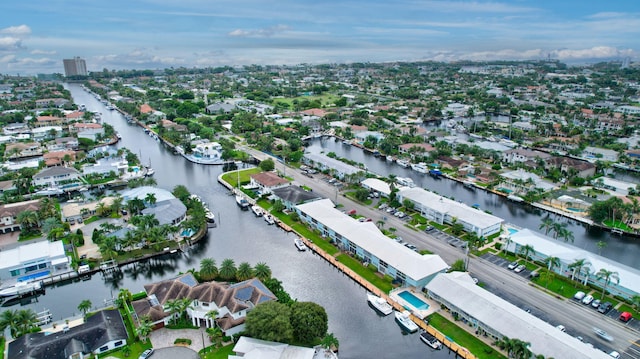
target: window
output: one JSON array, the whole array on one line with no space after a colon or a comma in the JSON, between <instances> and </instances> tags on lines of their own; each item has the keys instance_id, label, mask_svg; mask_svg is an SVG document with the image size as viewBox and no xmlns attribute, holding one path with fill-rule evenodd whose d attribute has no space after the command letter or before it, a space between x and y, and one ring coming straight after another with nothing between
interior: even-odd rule
<instances>
[{"instance_id":1,"label":"window","mask_svg":"<svg viewBox=\"0 0 640 359\"><path fill-rule=\"evenodd\" d=\"M100 347L98 351L101 352L107 351L108 350L108 346L102 346L104 347Z\"/></svg>"},{"instance_id":2,"label":"window","mask_svg":"<svg viewBox=\"0 0 640 359\"><path fill-rule=\"evenodd\" d=\"M120 347L119 346L123 345L123 341L118 341L114 343L115 348L116 347Z\"/></svg>"},{"instance_id":3,"label":"window","mask_svg":"<svg viewBox=\"0 0 640 359\"><path fill-rule=\"evenodd\" d=\"M21 270L18 269L10 271L11 276L14 277L20 275L20 271Z\"/></svg>"},{"instance_id":4,"label":"window","mask_svg":"<svg viewBox=\"0 0 640 359\"><path fill-rule=\"evenodd\" d=\"M36 265L31 265L33 266L29 266L25 268L25 273L26 273L37 270L38 268L38 266Z\"/></svg>"},{"instance_id":5,"label":"window","mask_svg":"<svg viewBox=\"0 0 640 359\"><path fill-rule=\"evenodd\" d=\"M42 263L38 265L39 270L40 269L43 269L47 267L47 263Z\"/></svg>"}]
</instances>

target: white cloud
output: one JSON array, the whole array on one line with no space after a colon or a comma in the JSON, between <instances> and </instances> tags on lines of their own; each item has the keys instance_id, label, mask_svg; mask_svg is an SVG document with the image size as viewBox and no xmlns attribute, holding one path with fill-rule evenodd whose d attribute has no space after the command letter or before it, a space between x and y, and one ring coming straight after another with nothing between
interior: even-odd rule
<instances>
[{"instance_id":1,"label":"white cloud","mask_svg":"<svg viewBox=\"0 0 640 359\"><path fill-rule=\"evenodd\" d=\"M3 34L8 34L20 37L25 37L31 34L31 30L29 26L23 24L23 25L7 27L7 28L0 29L0 33Z\"/></svg>"},{"instance_id":2,"label":"white cloud","mask_svg":"<svg viewBox=\"0 0 640 359\"><path fill-rule=\"evenodd\" d=\"M35 49L29 52L33 55L55 55L57 52L55 50L51 50L51 51Z\"/></svg>"},{"instance_id":3,"label":"white cloud","mask_svg":"<svg viewBox=\"0 0 640 359\"><path fill-rule=\"evenodd\" d=\"M14 62L16 58L16 56L11 54L10 55L6 55L2 57L0 57L0 63L7 63Z\"/></svg>"},{"instance_id":4,"label":"white cloud","mask_svg":"<svg viewBox=\"0 0 640 359\"><path fill-rule=\"evenodd\" d=\"M270 37L278 33L284 32L290 30L290 26L280 24L275 26L259 29L248 30L238 29L234 30L228 33L228 36L233 37Z\"/></svg>"},{"instance_id":5,"label":"white cloud","mask_svg":"<svg viewBox=\"0 0 640 359\"><path fill-rule=\"evenodd\" d=\"M22 48L22 41L21 39L16 37L7 36L5 37L0 37L0 51L13 51Z\"/></svg>"}]
</instances>

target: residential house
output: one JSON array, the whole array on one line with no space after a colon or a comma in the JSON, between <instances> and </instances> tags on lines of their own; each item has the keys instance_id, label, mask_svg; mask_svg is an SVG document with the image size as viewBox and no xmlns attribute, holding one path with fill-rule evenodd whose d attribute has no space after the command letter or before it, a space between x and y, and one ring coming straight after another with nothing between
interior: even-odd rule
<instances>
[{"instance_id":1,"label":"residential house","mask_svg":"<svg viewBox=\"0 0 640 359\"><path fill-rule=\"evenodd\" d=\"M582 153L581 157L590 162L594 162L597 160L612 162L617 162L618 158L618 152L614 150L607 149L594 147L590 146L587 146Z\"/></svg>"},{"instance_id":2,"label":"residential house","mask_svg":"<svg viewBox=\"0 0 640 359\"><path fill-rule=\"evenodd\" d=\"M277 175L276 173L272 172L263 172L259 173L250 175L250 186L257 189L262 194L269 194L275 189L291 185L290 184L290 181Z\"/></svg>"},{"instance_id":3,"label":"residential house","mask_svg":"<svg viewBox=\"0 0 640 359\"><path fill-rule=\"evenodd\" d=\"M223 102L219 102L210 105L206 107L206 110L205 110L207 114L214 114L231 113L236 107L236 105L234 104Z\"/></svg>"},{"instance_id":4,"label":"residential house","mask_svg":"<svg viewBox=\"0 0 640 359\"><path fill-rule=\"evenodd\" d=\"M13 159L25 157L40 156L44 152L40 144L36 142L31 142L27 143L23 142L7 144L5 148L5 158Z\"/></svg>"},{"instance_id":5,"label":"residential house","mask_svg":"<svg viewBox=\"0 0 640 359\"><path fill-rule=\"evenodd\" d=\"M412 155L412 158L414 155L421 156L429 156L430 153L436 150L436 148L429 144L425 143L409 143L405 144L401 144L399 147L399 153L408 153Z\"/></svg>"},{"instance_id":6,"label":"residential house","mask_svg":"<svg viewBox=\"0 0 640 359\"><path fill-rule=\"evenodd\" d=\"M47 98L43 99L39 99L35 100L36 107L41 108L50 108L55 107L59 108L64 106L70 102L70 101L64 98Z\"/></svg>"},{"instance_id":7,"label":"residential house","mask_svg":"<svg viewBox=\"0 0 640 359\"><path fill-rule=\"evenodd\" d=\"M5 193L8 192L14 191L17 189L14 183L14 181L10 180L6 180L8 181L0 181L0 195Z\"/></svg>"},{"instance_id":8,"label":"residential house","mask_svg":"<svg viewBox=\"0 0 640 359\"><path fill-rule=\"evenodd\" d=\"M102 125L97 123L75 123L73 126L73 131L77 133L77 138L84 138L92 140L92 141L97 142L98 138L104 136L105 133Z\"/></svg>"},{"instance_id":9,"label":"residential house","mask_svg":"<svg viewBox=\"0 0 640 359\"><path fill-rule=\"evenodd\" d=\"M40 200L31 200L29 201L20 202L14 203L4 204L0 205L0 233L7 233L17 231L21 229L20 224L16 222L18 214L22 212L27 210L32 211L38 211L40 208Z\"/></svg>"},{"instance_id":10,"label":"residential house","mask_svg":"<svg viewBox=\"0 0 640 359\"><path fill-rule=\"evenodd\" d=\"M283 187L277 188L271 191L272 196L282 201L285 207L289 210L294 210L294 207L300 204L306 203L317 200L323 198L310 191L306 190L299 186L287 186Z\"/></svg>"},{"instance_id":11,"label":"residential house","mask_svg":"<svg viewBox=\"0 0 640 359\"><path fill-rule=\"evenodd\" d=\"M169 224L176 225L186 219L187 207L169 191L160 188L147 186L143 186L128 190L122 193L123 198L125 203L133 198L137 198L146 201L151 193L155 199L155 203L146 203L147 207L141 213L145 215L154 215L161 225L164 224Z\"/></svg>"},{"instance_id":12,"label":"residential house","mask_svg":"<svg viewBox=\"0 0 640 359\"><path fill-rule=\"evenodd\" d=\"M361 222L337 209L330 199L322 199L296 206L295 210L303 221L334 243L342 250L348 252L362 261L374 266L381 274L390 276L403 286L412 286L420 289L425 285L437 274L446 271L448 266L438 255L428 254L422 255L392 240L380 231L376 224L372 222Z\"/></svg>"},{"instance_id":13,"label":"residential house","mask_svg":"<svg viewBox=\"0 0 640 359\"><path fill-rule=\"evenodd\" d=\"M178 299L189 298L192 302L187 314L194 326L204 325L208 328L216 326L222 329L225 335L230 336L244 330L246 317L249 312L258 305L265 302L278 300L275 296L259 279L255 278L233 284L212 281L199 283L192 273L186 273L174 278L143 286L148 297L132 302L132 306L138 317L148 316L156 328L160 328L169 324L173 316L167 309L167 302ZM214 318L209 315L213 311L217 312Z\"/></svg>"},{"instance_id":14,"label":"residential house","mask_svg":"<svg viewBox=\"0 0 640 359\"><path fill-rule=\"evenodd\" d=\"M228 356L228 359L253 358L288 359L313 359L326 358L331 359L336 357L327 356L323 353L316 355L316 349L291 345L282 343L268 341L242 336L241 336L234 346L232 350L234 354Z\"/></svg>"},{"instance_id":15,"label":"residential house","mask_svg":"<svg viewBox=\"0 0 640 359\"><path fill-rule=\"evenodd\" d=\"M76 158L76 152L72 150L64 150L60 151L56 151L50 152L43 154L43 158L47 167L58 166L63 165L67 165L73 162L75 162ZM67 155L69 159L64 159Z\"/></svg>"},{"instance_id":16,"label":"residential house","mask_svg":"<svg viewBox=\"0 0 640 359\"><path fill-rule=\"evenodd\" d=\"M63 118L55 116L38 116L36 119L35 125L36 127L51 126L60 126L65 124L66 120Z\"/></svg>"},{"instance_id":17,"label":"residential house","mask_svg":"<svg viewBox=\"0 0 640 359\"><path fill-rule=\"evenodd\" d=\"M49 167L43 169L33 176L33 186L50 187L61 187L70 185L75 183L76 185L80 180L81 174L75 168L69 167L55 166L57 167Z\"/></svg>"},{"instance_id":18,"label":"residential house","mask_svg":"<svg viewBox=\"0 0 640 359\"><path fill-rule=\"evenodd\" d=\"M302 160L304 163L321 171L326 171L336 178L351 181L358 181L364 177L364 171L357 167L353 166L334 158L329 157L325 154L313 153L305 153Z\"/></svg>"},{"instance_id":19,"label":"residential house","mask_svg":"<svg viewBox=\"0 0 640 359\"><path fill-rule=\"evenodd\" d=\"M48 139L52 139L60 136L63 132L63 126L43 126L41 127L37 127L32 130L32 134L33 140L38 141L42 141Z\"/></svg>"},{"instance_id":20,"label":"residential house","mask_svg":"<svg viewBox=\"0 0 640 359\"><path fill-rule=\"evenodd\" d=\"M2 281L2 287L14 285L18 282L29 281L49 276L55 273L67 272L71 270L69 257L67 257L62 241L57 241L51 242L47 240L28 244L23 244L15 248L0 250L0 278Z\"/></svg>"},{"instance_id":21,"label":"residential house","mask_svg":"<svg viewBox=\"0 0 640 359\"><path fill-rule=\"evenodd\" d=\"M502 161L510 164L521 163L526 163L532 166L536 166L536 162L540 159L545 160L552 157L550 154L540 151L521 148L517 148L504 151Z\"/></svg>"},{"instance_id":22,"label":"residential house","mask_svg":"<svg viewBox=\"0 0 640 359\"><path fill-rule=\"evenodd\" d=\"M592 177L595 173L596 169L595 165L587 161L580 160L567 157L554 156L545 160L545 169L548 170L555 168L559 169L563 173L569 175L573 173L582 178Z\"/></svg>"},{"instance_id":23,"label":"residential house","mask_svg":"<svg viewBox=\"0 0 640 359\"><path fill-rule=\"evenodd\" d=\"M72 327L64 325L62 329L53 333L44 332L30 333L24 335L9 343L7 351L9 358L16 359L76 359L96 357L101 354L127 345L128 335L122 316L116 308L108 310L102 310L88 317L83 324Z\"/></svg>"}]
</instances>

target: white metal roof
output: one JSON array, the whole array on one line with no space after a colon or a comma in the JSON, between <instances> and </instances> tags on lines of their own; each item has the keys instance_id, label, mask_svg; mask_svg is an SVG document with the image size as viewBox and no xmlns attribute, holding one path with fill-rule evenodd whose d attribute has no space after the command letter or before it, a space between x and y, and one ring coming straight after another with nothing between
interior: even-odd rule
<instances>
[{"instance_id":1,"label":"white metal roof","mask_svg":"<svg viewBox=\"0 0 640 359\"><path fill-rule=\"evenodd\" d=\"M474 283L467 273L461 272L440 273L424 287L431 293L435 294L480 322L507 337L520 339L531 344L530 349L534 354L542 354L546 357L569 359L600 358L610 358L606 353L591 347L568 334L560 331L560 330L484 289Z\"/></svg>"},{"instance_id":2,"label":"white metal roof","mask_svg":"<svg viewBox=\"0 0 640 359\"><path fill-rule=\"evenodd\" d=\"M448 265L437 255L421 255L392 240L381 232L373 222L360 222L336 209L330 199L324 199L296 206L298 209L368 252L392 266L414 280L419 280L446 269Z\"/></svg>"},{"instance_id":3,"label":"white metal roof","mask_svg":"<svg viewBox=\"0 0 640 359\"><path fill-rule=\"evenodd\" d=\"M328 167L336 170L344 174L354 174L359 172L363 172L363 170L354 166L348 164L337 159L331 158L326 155L318 153L305 153L304 157L314 162L322 164Z\"/></svg>"},{"instance_id":4,"label":"white metal roof","mask_svg":"<svg viewBox=\"0 0 640 359\"><path fill-rule=\"evenodd\" d=\"M475 208L470 207L465 204L458 202L418 187L411 188L401 188L399 192L402 197L415 201L425 207L431 208L440 213L445 213L457 218L461 221L471 224L479 228L487 228L503 222L503 219L497 217Z\"/></svg>"},{"instance_id":5,"label":"white metal roof","mask_svg":"<svg viewBox=\"0 0 640 359\"><path fill-rule=\"evenodd\" d=\"M48 241L42 241L29 244L24 244L16 248L0 251L0 268L9 268L19 266L25 263L43 258L58 258L62 257L66 259L63 243L59 241L52 242Z\"/></svg>"},{"instance_id":6,"label":"white metal roof","mask_svg":"<svg viewBox=\"0 0 640 359\"><path fill-rule=\"evenodd\" d=\"M364 180L361 183L374 190L384 194L389 195L391 192L390 185L386 182L382 180L374 178L368 178Z\"/></svg>"}]
</instances>

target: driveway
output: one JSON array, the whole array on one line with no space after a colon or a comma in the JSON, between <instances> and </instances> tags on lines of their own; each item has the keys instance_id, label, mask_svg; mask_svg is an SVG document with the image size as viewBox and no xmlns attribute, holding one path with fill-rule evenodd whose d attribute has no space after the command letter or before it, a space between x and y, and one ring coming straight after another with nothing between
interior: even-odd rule
<instances>
[{"instance_id":1,"label":"driveway","mask_svg":"<svg viewBox=\"0 0 640 359\"><path fill-rule=\"evenodd\" d=\"M151 332L150 338L153 348L157 349L175 347L174 342L176 338L190 339L192 344L187 347L197 352L204 348L203 344L209 346L211 343L203 328L199 329L172 329L162 328ZM180 356L174 356L173 359L178 358L183 358Z\"/></svg>"},{"instance_id":2,"label":"driveway","mask_svg":"<svg viewBox=\"0 0 640 359\"><path fill-rule=\"evenodd\" d=\"M199 356L197 352L189 348L183 347L172 347L166 348L155 349L151 359L174 359L178 358L183 359L199 359Z\"/></svg>"}]
</instances>

